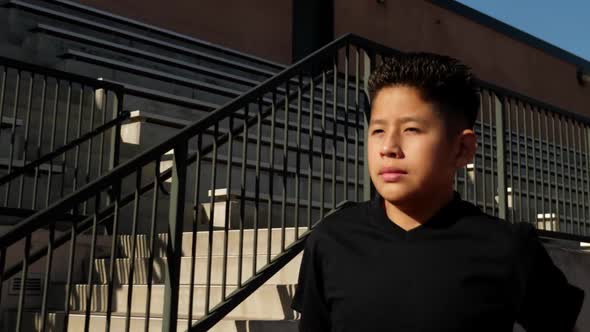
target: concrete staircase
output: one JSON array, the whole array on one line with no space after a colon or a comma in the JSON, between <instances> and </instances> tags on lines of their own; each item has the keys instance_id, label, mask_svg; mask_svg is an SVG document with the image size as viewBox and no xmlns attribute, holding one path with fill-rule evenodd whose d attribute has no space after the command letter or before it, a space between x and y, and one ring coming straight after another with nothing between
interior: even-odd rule
<instances>
[{"instance_id":1,"label":"concrete staircase","mask_svg":"<svg viewBox=\"0 0 590 332\"><path fill-rule=\"evenodd\" d=\"M205 299L209 291L211 308L221 301L224 292L227 296L238 287L238 270L241 262L241 283L252 277L255 257L257 272L272 258L281 251L282 228L271 228L270 251L268 240L268 229L262 227L258 230L245 229L240 241L240 230L228 230L227 235L227 250L225 246L225 230L214 230L211 234L211 247L207 229L196 232L194 249L192 233L183 233L182 247L183 253L180 270L179 318L178 323L180 330L185 330L187 325L191 280L191 266L195 267L192 284L194 295L192 315L193 322L205 314ZM150 240L147 234L135 236L135 253L132 252L134 238L129 235L117 236L118 257L115 264L113 288L111 330L116 331L124 329L127 313L130 308L130 331L143 331L147 322L151 331L161 329L165 269L167 265L164 253L167 241L167 234L160 234L155 237L153 261L150 266ZM289 308L297 281L301 259L299 254L215 326L211 331L297 331L297 313ZM86 306L90 304L90 331L103 331L105 327L110 260L107 254L111 237L102 235L97 243L98 253L91 267L88 261L81 261L82 267L76 270L74 278L76 284L72 286L67 331L79 331L84 329ZM65 273L57 265L53 272L48 305L50 309L47 322L48 331L63 331L65 315L64 308L66 290ZM30 306L23 317L24 331L38 331L41 325L40 311L34 309L34 303L30 302ZM303 227L297 230L291 227L285 229L285 244L289 246L295 239L295 233L301 234L308 229ZM14 310L4 311L4 331L12 331L14 327ZM88 303L86 298L88 289L86 280L90 268L92 272L92 300ZM212 257L209 283L207 275L208 255ZM151 299L148 308L148 289L151 283ZM128 291L132 288L131 303L128 303ZM129 283L129 273L132 268L133 283ZM255 232L257 245L256 256L254 250ZM145 321L147 310L151 319ZM240 242L243 253L240 258ZM30 268L35 271L36 264Z\"/></svg>"}]
</instances>

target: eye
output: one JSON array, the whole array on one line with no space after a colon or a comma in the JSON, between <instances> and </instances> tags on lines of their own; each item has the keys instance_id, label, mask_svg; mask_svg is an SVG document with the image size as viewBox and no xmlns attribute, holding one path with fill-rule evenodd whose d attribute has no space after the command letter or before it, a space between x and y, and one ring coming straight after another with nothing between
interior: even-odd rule
<instances>
[{"instance_id":1,"label":"eye","mask_svg":"<svg viewBox=\"0 0 590 332\"><path fill-rule=\"evenodd\" d=\"M372 132L372 134L376 134L381 133L384 131L381 129L374 129Z\"/></svg>"},{"instance_id":2,"label":"eye","mask_svg":"<svg viewBox=\"0 0 590 332\"><path fill-rule=\"evenodd\" d=\"M406 128L405 131L417 132L421 131L417 128L412 127L410 128Z\"/></svg>"}]
</instances>

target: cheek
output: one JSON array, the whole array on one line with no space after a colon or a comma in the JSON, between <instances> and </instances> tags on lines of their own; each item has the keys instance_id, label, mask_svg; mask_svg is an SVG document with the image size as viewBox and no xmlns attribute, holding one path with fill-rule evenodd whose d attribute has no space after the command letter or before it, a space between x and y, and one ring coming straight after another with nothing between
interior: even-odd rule
<instances>
[{"instance_id":1,"label":"cheek","mask_svg":"<svg viewBox=\"0 0 590 332\"><path fill-rule=\"evenodd\" d=\"M419 163L426 169L439 168L446 164L450 156L450 152L447 147L442 145L438 139L434 138L425 138L420 140L416 140L410 143L406 148L407 152L406 157L413 159L415 163Z\"/></svg>"}]
</instances>

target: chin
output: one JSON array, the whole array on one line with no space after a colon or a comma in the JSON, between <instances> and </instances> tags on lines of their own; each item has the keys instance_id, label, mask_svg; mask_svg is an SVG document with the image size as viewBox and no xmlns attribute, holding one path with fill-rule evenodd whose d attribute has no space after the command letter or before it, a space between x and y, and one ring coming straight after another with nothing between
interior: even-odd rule
<instances>
[{"instance_id":1,"label":"chin","mask_svg":"<svg viewBox=\"0 0 590 332\"><path fill-rule=\"evenodd\" d=\"M386 200L392 203L400 203L405 202L415 197L415 192L404 186L397 183L393 184L385 183L381 183L376 189L379 194Z\"/></svg>"}]
</instances>

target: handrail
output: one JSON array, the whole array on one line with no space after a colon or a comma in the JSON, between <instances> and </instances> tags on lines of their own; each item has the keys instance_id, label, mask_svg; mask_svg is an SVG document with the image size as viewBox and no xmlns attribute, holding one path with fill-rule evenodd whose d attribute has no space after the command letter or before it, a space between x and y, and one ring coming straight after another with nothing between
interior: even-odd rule
<instances>
[{"instance_id":1,"label":"handrail","mask_svg":"<svg viewBox=\"0 0 590 332\"><path fill-rule=\"evenodd\" d=\"M123 111L118 116L118 117L103 124L95 128L91 131L69 142L65 145L63 145L53 151L42 156L28 163L16 170L9 173L4 176L0 177L0 186L24 174L33 170L38 166L53 159L58 156L87 141L95 137L111 128L120 124L131 116L129 111Z\"/></svg>"},{"instance_id":2,"label":"handrail","mask_svg":"<svg viewBox=\"0 0 590 332\"><path fill-rule=\"evenodd\" d=\"M73 8L79 11L89 13L96 16L131 26L144 30L155 32L167 37L187 42L229 55L235 56L250 61L261 63L261 64L273 67L278 70L285 68L287 66L260 57L238 51L218 45L193 37L170 30L151 25L125 17L117 15L88 6L79 3L66 0L46 0L51 3L55 3L68 8Z\"/></svg>"}]
</instances>

